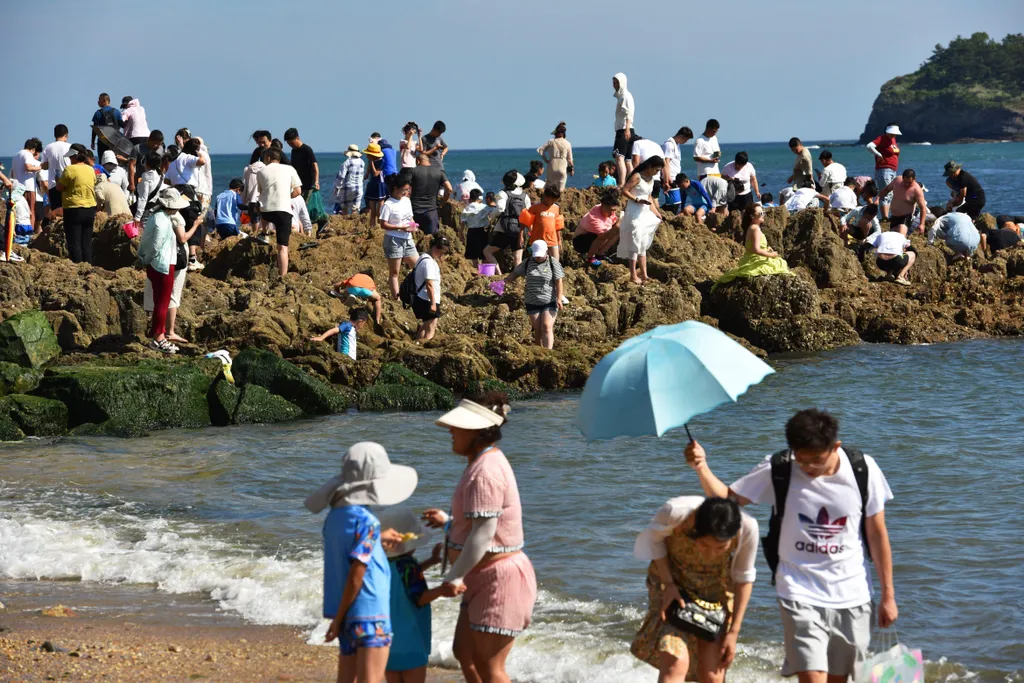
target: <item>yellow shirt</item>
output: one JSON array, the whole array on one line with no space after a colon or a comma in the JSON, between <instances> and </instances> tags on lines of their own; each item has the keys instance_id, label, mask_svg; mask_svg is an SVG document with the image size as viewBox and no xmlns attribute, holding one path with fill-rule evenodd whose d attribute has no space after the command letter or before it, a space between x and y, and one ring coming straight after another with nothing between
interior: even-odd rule
<instances>
[{"instance_id":1,"label":"yellow shirt","mask_svg":"<svg viewBox=\"0 0 1024 683\"><path fill-rule=\"evenodd\" d=\"M59 180L62 190L62 208L91 208L96 206L96 199L94 191L95 181L95 172L92 166L86 163L77 163L66 167Z\"/></svg>"}]
</instances>

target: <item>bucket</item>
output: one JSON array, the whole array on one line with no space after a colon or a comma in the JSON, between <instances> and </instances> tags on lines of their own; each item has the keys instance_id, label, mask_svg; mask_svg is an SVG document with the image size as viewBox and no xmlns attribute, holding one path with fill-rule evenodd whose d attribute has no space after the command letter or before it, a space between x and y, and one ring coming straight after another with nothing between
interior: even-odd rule
<instances>
[{"instance_id":1,"label":"bucket","mask_svg":"<svg viewBox=\"0 0 1024 683\"><path fill-rule=\"evenodd\" d=\"M132 221L122 224L122 229L128 238L132 239L138 236L140 232L138 226L135 222Z\"/></svg>"},{"instance_id":2,"label":"bucket","mask_svg":"<svg viewBox=\"0 0 1024 683\"><path fill-rule=\"evenodd\" d=\"M482 263L478 265L478 271L480 275L487 276L494 276L496 273L496 264L490 263Z\"/></svg>"}]
</instances>

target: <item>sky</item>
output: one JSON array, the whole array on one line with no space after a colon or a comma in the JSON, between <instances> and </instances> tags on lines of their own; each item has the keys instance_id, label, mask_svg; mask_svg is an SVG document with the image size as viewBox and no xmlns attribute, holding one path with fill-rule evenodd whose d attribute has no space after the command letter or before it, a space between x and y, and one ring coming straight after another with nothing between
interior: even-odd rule
<instances>
[{"instance_id":1,"label":"sky","mask_svg":"<svg viewBox=\"0 0 1024 683\"><path fill-rule=\"evenodd\" d=\"M266 127L279 137L291 126L317 151L340 151L378 131L395 142L405 121L414 120L427 130L437 118L447 122L446 142L454 149L522 148L542 145L560 119L568 122L568 138L577 146L611 146L614 133L612 74L625 72L636 103L636 131L661 142L685 124L699 134L708 117L721 121L720 139L741 142L850 139L859 136L884 81L915 70L938 44L982 30L995 39L1024 30L1023 0L864 0L859 2L734 0L719 3L522 0L502 3L467 0L195 0L114 2L110 0L40 0L9 5L4 13L8 106L0 121L0 147L6 160L32 135L50 142L54 123L67 124L73 141L88 142L88 124L101 91L109 92L116 107L126 93L139 98L152 125L169 136L183 125L204 138L213 153L249 152L253 130Z\"/></svg>"}]
</instances>

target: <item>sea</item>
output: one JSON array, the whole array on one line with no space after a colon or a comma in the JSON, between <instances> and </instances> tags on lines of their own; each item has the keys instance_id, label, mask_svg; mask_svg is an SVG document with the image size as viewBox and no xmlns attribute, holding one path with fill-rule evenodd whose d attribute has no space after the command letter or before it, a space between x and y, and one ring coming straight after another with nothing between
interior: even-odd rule
<instances>
[{"instance_id":1,"label":"sea","mask_svg":"<svg viewBox=\"0 0 1024 683\"><path fill-rule=\"evenodd\" d=\"M904 144L901 149L900 169L913 168L929 192L927 196L929 204L944 204L950 196L942 174L945 161L956 160L977 177L985 190L987 199L985 210L993 214L1024 215L1024 198L1020 195L1024 185L1024 142L993 142L949 145ZM462 181L464 171L472 170L484 190L498 192L502 187L501 178L509 169L516 169L525 175L531 160L539 158L533 149L462 150L453 148L445 158L445 169L454 187ZM726 162L733 159L736 153L746 150L764 192L772 192L777 199L791 173L795 159L786 142L756 143L735 143L721 137L722 159ZM806 141L818 170L822 169L817 161L819 149L830 148L836 161L843 164L851 175L873 175L874 165L872 154L862 146L855 146L852 141ZM612 159L610 148L574 148L575 174L567 183L568 187L586 187L592 184L600 162ZM218 155L214 145L211 157L216 192L226 189L232 177L240 177L249 159L249 154ZM329 200L335 176L345 158L342 153L322 153L317 150L322 196L329 211L334 207ZM696 167L685 159L692 157L690 145L683 148L683 172L695 177Z\"/></svg>"},{"instance_id":2,"label":"sea","mask_svg":"<svg viewBox=\"0 0 1024 683\"><path fill-rule=\"evenodd\" d=\"M385 445L394 461L417 468L421 484L407 504L414 509L446 508L464 463L451 453L448 433L434 425L435 413L344 414L274 425L163 431L140 439L66 438L3 444L0 471L0 597L10 605L28 600L132 617L149 610L181 624L236 622L300 626L310 642L323 642L320 517L302 507L303 496L336 472L349 444L374 439ZM1016 360L1024 349L1020 340L976 340L928 346L861 345L836 351L770 358L776 372L732 403L693 420L689 428L709 451L709 461L723 480L733 481L784 444L783 424L795 410L813 406L831 410L841 419L841 439L876 457L896 497L886 507L900 616L896 632L875 633L876 644L896 641L924 651L927 681L1018 683L1024 680L1023 555L1020 493L1024 484L1024 442L1019 409L1024 403L1024 374ZM654 683L657 672L631 657L628 647L646 609L645 564L632 558L633 540L665 499L701 491L683 456L684 432L587 444L573 426L578 396L557 394L515 404L501 444L517 474L525 515L526 550L536 567L540 590L533 626L517 640L508 663L514 681L534 683ZM779 680L782 632L768 571L759 557L758 576L730 679L742 683ZM458 606L444 600L434 603L432 663L454 668L451 643ZM765 529L768 509L750 508Z\"/></svg>"}]
</instances>

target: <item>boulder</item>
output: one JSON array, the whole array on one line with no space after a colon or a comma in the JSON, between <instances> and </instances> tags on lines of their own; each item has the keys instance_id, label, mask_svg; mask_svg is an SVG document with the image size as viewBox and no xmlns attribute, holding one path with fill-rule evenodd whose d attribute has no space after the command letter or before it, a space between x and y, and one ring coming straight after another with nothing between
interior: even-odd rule
<instances>
[{"instance_id":1,"label":"boulder","mask_svg":"<svg viewBox=\"0 0 1024 683\"><path fill-rule=\"evenodd\" d=\"M865 275L855 254L839 237L832 222L838 220L819 209L805 209L792 216L783 235L783 252L790 267L805 266L811 273L818 288L830 288L846 286L865 281Z\"/></svg>"},{"instance_id":2,"label":"boulder","mask_svg":"<svg viewBox=\"0 0 1024 683\"><path fill-rule=\"evenodd\" d=\"M824 350L857 344L861 341L855 329L839 317L823 315L818 316L800 315L789 319L759 319L751 321L746 337L752 343L770 353L789 351L809 351Z\"/></svg>"},{"instance_id":3,"label":"boulder","mask_svg":"<svg viewBox=\"0 0 1024 683\"><path fill-rule=\"evenodd\" d=\"M820 312L818 293L814 285L807 280L794 274L786 275L774 275L737 279L720 287L710 295L710 310L719 320L721 329L743 335L741 331L750 320L766 318L773 319L787 319L800 315L812 315Z\"/></svg>"},{"instance_id":4,"label":"boulder","mask_svg":"<svg viewBox=\"0 0 1024 683\"><path fill-rule=\"evenodd\" d=\"M121 436L142 436L152 430L179 427L199 427L212 425L206 395L215 375L207 365L193 363L174 363L146 360L129 366L106 365L99 362L73 366L52 368L47 371L34 395L59 401L68 407L68 426L74 428L87 423L97 425L91 432Z\"/></svg>"},{"instance_id":5,"label":"boulder","mask_svg":"<svg viewBox=\"0 0 1024 683\"><path fill-rule=\"evenodd\" d=\"M396 363L386 363L382 367L375 383L360 394L359 408L363 411L380 411L389 410L412 411L441 411L451 409L454 405L454 398L451 391Z\"/></svg>"},{"instance_id":6,"label":"boulder","mask_svg":"<svg viewBox=\"0 0 1024 683\"><path fill-rule=\"evenodd\" d=\"M67 430L68 408L61 402L35 396L20 394L11 394L0 399L0 413L6 413L26 436L57 436L65 434Z\"/></svg>"},{"instance_id":7,"label":"boulder","mask_svg":"<svg viewBox=\"0 0 1024 683\"><path fill-rule=\"evenodd\" d=\"M25 438L25 434L21 430L18 425L9 414L7 410L0 410L0 442L13 441L19 441Z\"/></svg>"},{"instance_id":8,"label":"boulder","mask_svg":"<svg viewBox=\"0 0 1024 683\"><path fill-rule=\"evenodd\" d=\"M41 370L23 367L19 365L5 361L0 361L0 396L11 394L26 394L37 387L43 375Z\"/></svg>"},{"instance_id":9,"label":"boulder","mask_svg":"<svg viewBox=\"0 0 1024 683\"><path fill-rule=\"evenodd\" d=\"M17 314L8 318L0 324L0 361L6 361L26 367L38 368L55 358L62 352L56 336L45 314L38 310L29 310Z\"/></svg>"},{"instance_id":10,"label":"boulder","mask_svg":"<svg viewBox=\"0 0 1024 683\"><path fill-rule=\"evenodd\" d=\"M250 347L245 349L234 358L232 366L232 373L238 385L256 384L294 404L305 413L311 415L334 414L347 410L347 403L344 397L324 382L316 379L289 362L270 352Z\"/></svg>"},{"instance_id":11,"label":"boulder","mask_svg":"<svg viewBox=\"0 0 1024 683\"><path fill-rule=\"evenodd\" d=\"M211 419L214 425L221 426L232 424L266 424L294 419L303 415L300 408L260 386L252 383L240 387L230 384L222 375L211 385L208 396Z\"/></svg>"}]
</instances>

